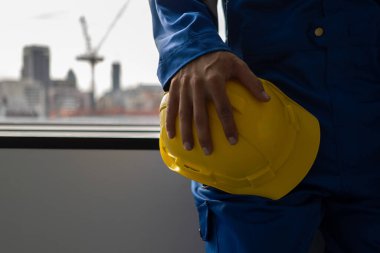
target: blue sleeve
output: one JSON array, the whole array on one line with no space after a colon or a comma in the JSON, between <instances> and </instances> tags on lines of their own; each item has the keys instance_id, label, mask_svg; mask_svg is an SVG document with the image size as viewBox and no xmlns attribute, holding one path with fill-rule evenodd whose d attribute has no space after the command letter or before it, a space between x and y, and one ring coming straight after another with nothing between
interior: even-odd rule
<instances>
[{"instance_id":1,"label":"blue sleeve","mask_svg":"<svg viewBox=\"0 0 380 253\"><path fill-rule=\"evenodd\" d=\"M204 54L215 51L231 51L227 45L223 41L218 34L217 27L217 22L206 5L203 0L149 0L152 16L154 39L160 55L157 73L159 79L165 90L168 90L171 78L187 63Z\"/></svg>"}]
</instances>

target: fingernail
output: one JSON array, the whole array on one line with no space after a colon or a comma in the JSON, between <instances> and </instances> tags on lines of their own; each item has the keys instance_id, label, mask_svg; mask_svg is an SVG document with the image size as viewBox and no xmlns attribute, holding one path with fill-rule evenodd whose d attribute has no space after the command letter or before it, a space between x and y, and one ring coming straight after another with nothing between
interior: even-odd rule
<instances>
[{"instance_id":1,"label":"fingernail","mask_svg":"<svg viewBox=\"0 0 380 253\"><path fill-rule=\"evenodd\" d=\"M211 153L209 148L205 147L202 148L205 155L210 155Z\"/></svg>"},{"instance_id":2,"label":"fingernail","mask_svg":"<svg viewBox=\"0 0 380 253\"><path fill-rule=\"evenodd\" d=\"M186 142L183 144L185 149L189 151L192 149L192 145L188 142Z\"/></svg>"},{"instance_id":3,"label":"fingernail","mask_svg":"<svg viewBox=\"0 0 380 253\"><path fill-rule=\"evenodd\" d=\"M233 145L237 143L237 138L236 138L232 136L227 138L229 139L228 140L231 145Z\"/></svg>"},{"instance_id":4,"label":"fingernail","mask_svg":"<svg viewBox=\"0 0 380 253\"><path fill-rule=\"evenodd\" d=\"M270 96L264 91L262 91L261 94L262 98L266 99L264 100L269 100L270 98Z\"/></svg>"}]
</instances>

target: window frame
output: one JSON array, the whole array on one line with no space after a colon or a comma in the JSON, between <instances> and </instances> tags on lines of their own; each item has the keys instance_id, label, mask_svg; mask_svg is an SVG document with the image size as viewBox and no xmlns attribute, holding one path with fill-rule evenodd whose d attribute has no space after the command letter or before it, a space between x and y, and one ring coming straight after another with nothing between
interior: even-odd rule
<instances>
[{"instance_id":1,"label":"window frame","mask_svg":"<svg viewBox=\"0 0 380 253\"><path fill-rule=\"evenodd\" d=\"M159 150L159 131L160 129L158 125L135 125L131 124L127 125L103 124L84 124L70 123L66 124L42 123L0 123L0 149L83 149L124 150Z\"/></svg>"}]
</instances>

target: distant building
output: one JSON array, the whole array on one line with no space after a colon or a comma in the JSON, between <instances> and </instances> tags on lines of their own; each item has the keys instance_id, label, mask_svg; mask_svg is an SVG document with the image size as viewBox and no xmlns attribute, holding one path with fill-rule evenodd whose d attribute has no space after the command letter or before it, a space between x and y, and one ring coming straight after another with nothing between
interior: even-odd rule
<instances>
[{"instance_id":1,"label":"distant building","mask_svg":"<svg viewBox=\"0 0 380 253\"><path fill-rule=\"evenodd\" d=\"M49 116L57 117L64 116L64 117L69 116L82 115L90 112L91 108L91 97L89 93L84 93L77 89L77 85L76 76L73 70L69 70L67 74L65 79L55 79L51 81L51 86L48 92L50 109Z\"/></svg>"},{"instance_id":2,"label":"distant building","mask_svg":"<svg viewBox=\"0 0 380 253\"><path fill-rule=\"evenodd\" d=\"M48 116L50 111L49 107L48 94L48 90L51 84L50 75L50 49L46 46L41 46L33 45L24 47L23 52L23 63L21 73L21 79L28 82L39 82L44 88L44 92L45 116Z\"/></svg>"},{"instance_id":3,"label":"distant building","mask_svg":"<svg viewBox=\"0 0 380 253\"><path fill-rule=\"evenodd\" d=\"M76 76L73 70L70 69L67 74L65 79L55 79L51 80L51 88L58 87L66 87L77 88L77 81Z\"/></svg>"},{"instance_id":4,"label":"distant building","mask_svg":"<svg viewBox=\"0 0 380 253\"><path fill-rule=\"evenodd\" d=\"M67 74L66 79L67 84L71 87L77 87L77 79L75 74L73 70L71 69L70 69Z\"/></svg>"},{"instance_id":5,"label":"distant building","mask_svg":"<svg viewBox=\"0 0 380 253\"><path fill-rule=\"evenodd\" d=\"M31 80L2 80L0 83L0 117L9 117L13 116L22 117L26 116L29 117L40 117L45 115L45 109L44 88L40 82L36 82Z\"/></svg>"},{"instance_id":6,"label":"distant building","mask_svg":"<svg viewBox=\"0 0 380 253\"><path fill-rule=\"evenodd\" d=\"M23 64L21 74L22 79L31 81L40 82L44 87L48 87L50 84L50 51L48 47L44 46L26 46L23 50Z\"/></svg>"},{"instance_id":7,"label":"distant building","mask_svg":"<svg viewBox=\"0 0 380 253\"><path fill-rule=\"evenodd\" d=\"M69 70L65 78L51 80L50 73L50 51L48 47L44 46L38 46L32 45L23 48L23 61L20 80L0 80L0 117L19 116L31 116L40 117L44 116L48 117L84 115L91 113L91 94L79 91L77 87L77 79L73 70Z\"/></svg>"},{"instance_id":8,"label":"distant building","mask_svg":"<svg viewBox=\"0 0 380 253\"><path fill-rule=\"evenodd\" d=\"M106 93L99 99L98 104L98 109L104 111L139 114L159 114L159 107L163 94L162 87L158 84L149 84L139 83L134 87L130 87L124 90L116 91L111 91Z\"/></svg>"},{"instance_id":9,"label":"distant building","mask_svg":"<svg viewBox=\"0 0 380 253\"><path fill-rule=\"evenodd\" d=\"M120 63L116 62L112 64L112 90L115 91L119 91L121 86L120 84L121 76L121 67Z\"/></svg>"},{"instance_id":10,"label":"distant building","mask_svg":"<svg viewBox=\"0 0 380 253\"><path fill-rule=\"evenodd\" d=\"M63 117L79 115L83 115L90 112L91 108L91 98L90 94L79 91L76 87L72 87L68 85L61 80L54 80L53 83L57 84L49 89L49 98L50 108L49 117Z\"/></svg>"},{"instance_id":11,"label":"distant building","mask_svg":"<svg viewBox=\"0 0 380 253\"><path fill-rule=\"evenodd\" d=\"M157 84L153 84L140 83L136 87L128 89L126 92L126 107L130 110L146 112L159 113L159 106L163 95L163 91L161 86Z\"/></svg>"}]
</instances>

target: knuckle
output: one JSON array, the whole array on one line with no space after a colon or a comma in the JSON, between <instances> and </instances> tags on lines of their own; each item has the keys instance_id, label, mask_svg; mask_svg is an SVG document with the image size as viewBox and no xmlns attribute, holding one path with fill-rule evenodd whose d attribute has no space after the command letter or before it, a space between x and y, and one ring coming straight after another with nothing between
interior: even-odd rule
<instances>
[{"instance_id":1,"label":"knuckle","mask_svg":"<svg viewBox=\"0 0 380 253\"><path fill-rule=\"evenodd\" d=\"M202 78L198 76L193 76L191 80L191 84L194 89L197 90L201 90L203 87L203 78Z\"/></svg>"},{"instance_id":2,"label":"knuckle","mask_svg":"<svg viewBox=\"0 0 380 253\"><path fill-rule=\"evenodd\" d=\"M180 120L183 121L185 118L186 120L186 115L181 109L179 112L179 116L178 114Z\"/></svg>"},{"instance_id":3,"label":"knuckle","mask_svg":"<svg viewBox=\"0 0 380 253\"><path fill-rule=\"evenodd\" d=\"M224 120L228 120L232 119L232 112L230 108L226 106L221 106L223 107L219 108L218 112L220 119Z\"/></svg>"},{"instance_id":4,"label":"knuckle","mask_svg":"<svg viewBox=\"0 0 380 253\"><path fill-rule=\"evenodd\" d=\"M197 84L201 83L203 78L199 77L201 76L195 75L193 76L192 77L192 82L193 84Z\"/></svg>"},{"instance_id":5,"label":"knuckle","mask_svg":"<svg viewBox=\"0 0 380 253\"><path fill-rule=\"evenodd\" d=\"M178 115L178 116L180 120L180 121L185 122L183 121L188 121L189 117L187 111L182 109L180 109Z\"/></svg>"},{"instance_id":6,"label":"knuckle","mask_svg":"<svg viewBox=\"0 0 380 253\"><path fill-rule=\"evenodd\" d=\"M189 83L191 79L191 76L188 74L183 74L180 78L180 82L183 84Z\"/></svg>"},{"instance_id":7,"label":"knuckle","mask_svg":"<svg viewBox=\"0 0 380 253\"><path fill-rule=\"evenodd\" d=\"M179 78L178 77L177 75L175 76L171 79L171 85L178 83Z\"/></svg>"},{"instance_id":8,"label":"knuckle","mask_svg":"<svg viewBox=\"0 0 380 253\"><path fill-rule=\"evenodd\" d=\"M177 87L180 83L180 78L178 76L175 76L171 79L170 84L169 91L170 89L170 91L177 88Z\"/></svg>"},{"instance_id":9,"label":"knuckle","mask_svg":"<svg viewBox=\"0 0 380 253\"><path fill-rule=\"evenodd\" d=\"M216 74L212 74L208 75L205 79L207 80L205 81L211 84L209 85L215 85L213 86L219 85L219 82L221 82L221 78L220 75Z\"/></svg>"},{"instance_id":10,"label":"knuckle","mask_svg":"<svg viewBox=\"0 0 380 253\"><path fill-rule=\"evenodd\" d=\"M246 63L237 57L233 57L231 61L232 64L237 68L246 68L248 67Z\"/></svg>"},{"instance_id":11,"label":"knuckle","mask_svg":"<svg viewBox=\"0 0 380 253\"><path fill-rule=\"evenodd\" d=\"M194 116L194 121L199 128L204 127L206 124L206 119L203 115L197 114L195 115Z\"/></svg>"}]
</instances>

